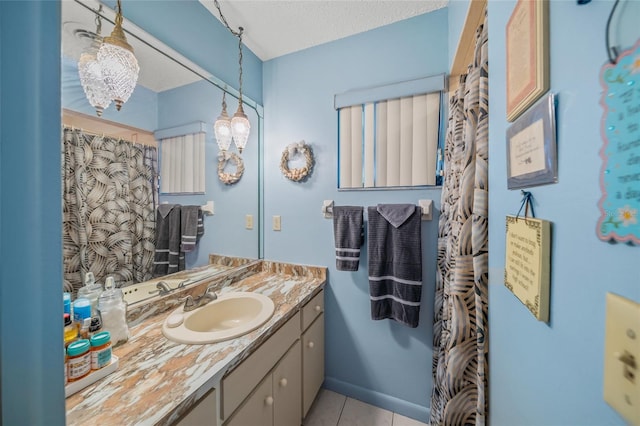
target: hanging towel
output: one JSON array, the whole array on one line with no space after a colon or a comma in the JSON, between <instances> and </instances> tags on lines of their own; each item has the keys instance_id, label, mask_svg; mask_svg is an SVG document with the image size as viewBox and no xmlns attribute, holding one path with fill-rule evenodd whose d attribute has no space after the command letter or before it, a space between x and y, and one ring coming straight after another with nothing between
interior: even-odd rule
<instances>
[{"instance_id":1,"label":"hanging towel","mask_svg":"<svg viewBox=\"0 0 640 426\"><path fill-rule=\"evenodd\" d=\"M182 206L181 211L181 251L186 253L194 251L197 243L204 232L203 215L200 206L195 206Z\"/></svg>"},{"instance_id":2,"label":"hanging towel","mask_svg":"<svg viewBox=\"0 0 640 426\"><path fill-rule=\"evenodd\" d=\"M333 221L336 256L336 268L340 271L357 271L359 266L360 248L363 243L363 206L333 206Z\"/></svg>"},{"instance_id":3,"label":"hanging towel","mask_svg":"<svg viewBox=\"0 0 640 426\"><path fill-rule=\"evenodd\" d=\"M368 207L368 255L369 281L372 319L377 320L389 318L413 328L418 326L422 284L421 221L421 210L412 204L380 204L374 207Z\"/></svg>"},{"instance_id":4,"label":"hanging towel","mask_svg":"<svg viewBox=\"0 0 640 426\"><path fill-rule=\"evenodd\" d=\"M160 276L170 274L185 269L184 253L181 253L180 247L181 237L181 207L176 204L162 204L157 207L156 222L156 245L154 258L153 275Z\"/></svg>"}]
</instances>

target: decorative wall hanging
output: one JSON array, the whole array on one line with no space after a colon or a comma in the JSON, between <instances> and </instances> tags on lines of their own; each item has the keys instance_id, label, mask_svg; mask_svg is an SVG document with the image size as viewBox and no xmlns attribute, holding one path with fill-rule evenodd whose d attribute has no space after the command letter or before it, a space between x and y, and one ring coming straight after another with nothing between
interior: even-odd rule
<instances>
[{"instance_id":1,"label":"decorative wall hanging","mask_svg":"<svg viewBox=\"0 0 640 426\"><path fill-rule=\"evenodd\" d=\"M218 155L218 174L219 180L225 184L229 185L234 184L238 182L242 176L244 172L244 164L242 158L237 154L233 152L227 151L221 151ZM236 166L236 173L228 173L224 171L228 162L229 162Z\"/></svg>"},{"instance_id":2,"label":"decorative wall hanging","mask_svg":"<svg viewBox=\"0 0 640 426\"><path fill-rule=\"evenodd\" d=\"M601 125L601 131L604 143L600 153L603 160L600 176L602 195L599 201L600 217L597 224L597 235L602 240L640 244L640 224L638 220L638 212L640 208L640 39L634 47L621 53L616 64L607 63L603 66L600 77L603 88L601 103L604 110Z\"/></svg>"},{"instance_id":3,"label":"decorative wall hanging","mask_svg":"<svg viewBox=\"0 0 640 426\"><path fill-rule=\"evenodd\" d=\"M285 177L293 181L298 182L305 181L311 174L314 164L313 150L312 150L311 146L302 141L301 142L289 144L282 153L280 165L280 169ZM299 154L303 155L305 159L305 167L290 169L288 165L290 159L292 159Z\"/></svg>"},{"instance_id":4,"label":"decorative wall hanging","mask_svg":"<svg viewBox=\"0 0 640 426\"><path fill-rule=\"evenodd\" d=\"M506 30L507 96L507 120L512 122L534 102L549 89L549 49L548 0L537 1L519 0L507 24Z\"/></svg>"},{"instance_id":5,"label":"decorative wall hanging","mask_svg":"<svg viewBox=\"0 0 640 426\"><path fill-rule=\"evenodd\" d=\"M523 205L527 206L524 217L515 216L506 216L505 274L504 281L505 285L527 308L539 321L548 322L549 318L550 253L551 239L551 222L526 216L532 197L530 193L523 191Z\"/></svg>"},{"instance_id":6,"label":"decorative wall hanging","mask_svg":"<svg viewBox=\"0 0 640 426\"><path fill-rule=\"evenodd\" d=\"M517 119L507 130L507 181L509 189L523 188L553 183L557 182L557 156L556 143L555 94L550 94L544 99Z\"/></svg>"}]
</instances>

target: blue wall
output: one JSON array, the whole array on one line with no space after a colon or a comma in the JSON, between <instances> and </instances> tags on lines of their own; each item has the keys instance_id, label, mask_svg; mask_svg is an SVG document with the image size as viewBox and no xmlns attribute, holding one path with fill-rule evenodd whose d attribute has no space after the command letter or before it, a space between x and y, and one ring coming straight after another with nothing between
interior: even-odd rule
<instances>
[{"instance_id":1,"label":"blue wall","mask_svg":"<svg viewBox=\"0 0 640 426\"><path fill-rule=\"evenodd\" d=\"M371 321L368 288L366 247L361 256L360 269L356 272L340 272L336 270L332 220L322 218L320 211L323 199L333 199L337 205L374 205L378 203L416 203L420 199L434 199L438 211L440 202L440 190L368 191L337 192L337 113L333 108L333 95L349 90L422 77L447 71L447 10L443 9L381 28L271 60L264 64L265 138L265 255L267 259L328 266L329 276L326 292L326 387L377 405L423 420L427 417L431 385L433 295L437 229L437 216L430 222L423 222L423 300L420 325L415 330L389 320ZM285 146L303 139L311 144L317 160L311 179L304 183L289 182L279 171L280 155ZM282 231L271 231L272 215L282 215Z\"/></svg>"},{"instance_id":2,"label":"blue wall","mask_svg":"<svg viewBox=\"0 0 640 426\"><path fill-rule=\"evenodd\" d=\"M456 51L463 26L465 22L471 0L450 0L447 5L448 13L448 50L449 48L448 59L449 68L451 68Z\"/></svg>"},{"instance_id":3,"label":"blue wall","mask_svg":"<svg viewBox=\"0 0 640 426\"><path fill-rule=\"evenodd\" d=\"M490 289L489 293L490 391L490 419L492 425L590 425L623 424L622 418L603 401L602 394L603 349L605 314L605 293L614 292L640 303L640 271L637 265L640 258L640 247L600 242L596 237L597 203L600 197L599 176L601 161L598 153L602 145L600 130L601 118L599 72L606 59L604 44L605 24L613 3L608 1L595 1L585 6L577 6L575 1L551 1L550 6L550 46L551 90L558 93L558 159L559 183L530 189L537 201L535 207L537 216L553 222L550 323L537 322L524 306L503 285L505 246L505 215L517 212L521 196L519 192L506 189L505 132L508 126L505 117L505 27L516 1L489 1L490 124ZM629 2L620 24L626 27L624 45L628 47L640 37L637 24L640 20L639 2Z\"/></svg>"},{"instance_id":4,"label":"blue wall","mask_svg":"<svg viewBox=\"0 0 640 426\"><path fill-rule=\"evenodd\" d=\"M213 131L213 122L221 112L222 91L204 80L174 89L160 92L159 99L158 129L166 129L198 121L207 122L207 132L205 143L206 195L161 195L160 200L185 205L193 204L201 205L210 200L214 201L215 215L204 217L205 233L194 252L187 254L186 262L188 268L208 263L208 255L212 253L252 258L258 258L258 220L259 216L258 199L258 144L259 126L257 112L245 105L244 109L250 121L252 130L247 145L243 151L242 156L245 166L245 171L239 182L233 185L225 185L219 180L217 172L218 158L218 148ZM237 108L237 102L234 98L227 96L227 110L230 115L234 114ZM245 230L245 217L248 213L254 216L254 230ZM235 167L229 164L227 172L235 172ZM231 151L238 152L232 143Z\"/></svg>"},{"instance_id":5,"label":"blue wall","mask_svg":"<svg viewBox=\"0 0 640 426\"><path fill-rule=\"evenodd\" d=\"M0 259L0 353L1 425L65 425L64 411L61 289L62 281L61 249L60 106L60 4L55 2L18 1L0 3L0 93L1 126L0 131L0 218Z\"/></svg>"},{"instance_id":6,"label":"blue wall","mask_svg":"<svg viewBox=\"0 0 640 426\"><path fill-rule=\"evenodd\" d=\"M152 132L158 128L158 97L157 93L138 84L128 101L123 105L120 111L116 110L114 102L104 111L102 118ZM62 90L62 107L96 117L95 109L89 104L79 80L77 62L65 56L62 60L61 86Z\"/></svg>"}]
</instances>

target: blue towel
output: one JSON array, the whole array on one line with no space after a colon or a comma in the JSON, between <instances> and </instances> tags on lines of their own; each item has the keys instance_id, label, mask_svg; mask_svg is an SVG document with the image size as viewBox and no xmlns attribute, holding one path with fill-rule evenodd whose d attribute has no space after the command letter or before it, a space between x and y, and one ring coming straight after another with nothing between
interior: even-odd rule
<instances>
[{"instance_id":1,"label":"blue towel","mask_svg":"<svg viewBox=\"0 0 640 426\"><path fill-rule=\"evenodd\" d=\"M421 210L414 205L408 204L380 204L374 207L368 207L368 256L369 280L372 320L392 319L413 328L418 326L422 284L421 221Z\"/></svg>"}]
</instances>

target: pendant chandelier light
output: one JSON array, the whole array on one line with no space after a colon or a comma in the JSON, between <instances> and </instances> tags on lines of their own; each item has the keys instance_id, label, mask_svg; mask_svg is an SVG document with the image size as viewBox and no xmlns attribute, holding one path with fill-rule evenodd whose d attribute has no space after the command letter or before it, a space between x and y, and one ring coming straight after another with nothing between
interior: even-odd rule
<instances>
[{"instance_id":1,"label":"pendant chandelier light","mask_svg":"<svg viewBox=\"0 0 640 426\"><path fill-rule=\"evenodd\" d=\"M232 138L240 154L246 146L250 131L250 123L243 109L242 92L243 73L242 66L243 55L242 48L242 37L244 28L240 26L237 32L230 27L221 11L218 0L213 1L220 15L221 20L228 30L239 39L239 89L238 108L230 121ZM218 125L218 121L223 120L226 114L226 104L223 96L223 112L214 125L214 129Z\"/></svg>"},{"instance_id":2,"label":"pendant chandelier light","mask_svg":"<svg viewBox=\"0 0 640 426\"><path fill-rule=\"evenodd\" d=\"M219 116L214 124L214 131L217 143L220 151L225 151L229 149L232 139L232 132L231 121L227 113L226 106L226 92L223 92L222 109L221 115Z\"/></svg>"},{"instance_id":3,"label":"pendant chandelier light","mask_svg":"<svg viewBox=\"0 0 640 426\"><path fill-rule=\"evenodd\" d=\"M111 97L115 103L117 110L121 109L122 104L128 100L136 86L139 72L139 66L136 58L133 53L133 48L128 43L124 32L122 26L123 17L121 7L121 1L117 0L117 11L114 28L110 36L105 38L98 52L98 61L101 67L103 78Z\"/></svg>"},{"instance_id":4,"label":"pendant chandelier light","mask_svg":"<svg viewBox=\"0 0 640 426\"><path fill-rule=\"evenodd\" d=\"M103 9L101 4L97 15L96 16L96 32L90 45L81 55L78 62L78 70L80 82L86 97L91 106L95 108L97 116L101 116L103 112L111 103L111 97L107 87L103 79L101 67L97 59L97 53L102 43L100 14Z\"/></svg>"}]
</instances>

